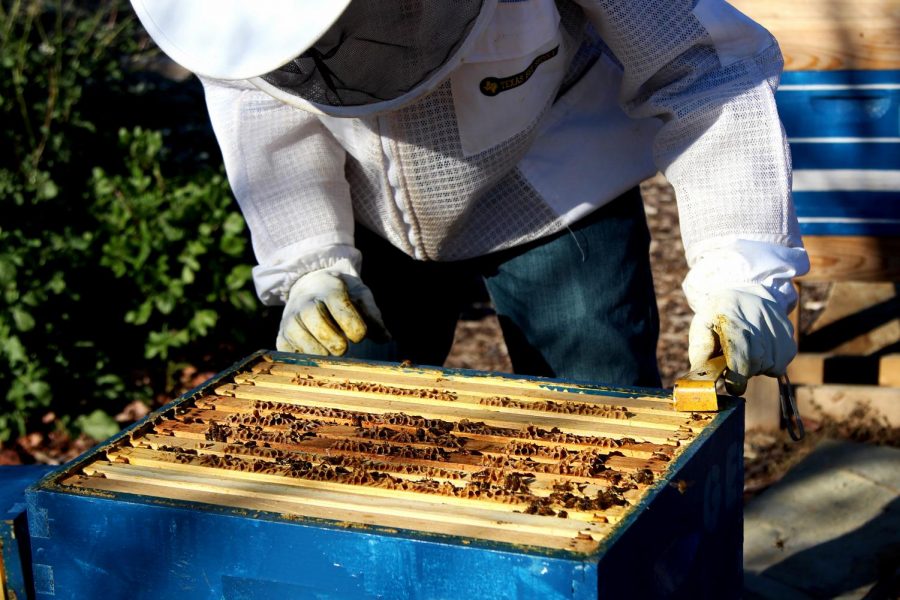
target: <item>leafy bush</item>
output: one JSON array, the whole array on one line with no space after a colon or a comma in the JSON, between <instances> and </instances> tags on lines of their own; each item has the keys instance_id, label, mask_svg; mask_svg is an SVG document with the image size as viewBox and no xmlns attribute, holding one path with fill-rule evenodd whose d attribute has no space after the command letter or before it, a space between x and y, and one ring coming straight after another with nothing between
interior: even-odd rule
<instances>
[{"instance_id":1,"label":"leafy bush","mask_svg":"<svg viewBox=\"0 0 900 600\"><path fill-rule=\"evenodd\" d=\"M256 305L248 286L252 267L240 262L246 250L243 219L234 207L227 182L220 173L208 173L174 186L162 176L158 157L162 147L162 134L137 129L120 131L120 142L127 150L125 174L108 176L101 167L94 168L92 180L94 195L92 211L100 228L102 246L99 263L120 280L115 291L137 304L124 314L124 322L145 329L144 358L169 358L170 350L204 339L217 324L220 310L235 309L252 313Z\"/></svg>"},{"instance_id":2,"label":"leafy bush","mask_svg":"<svg viewBox=\"0 0 900 600\"><path fill-rule=\"evenodd\" d=\"M242 219L232 199L216 155L195 80L178 83L134 67L138 57L146 63L151 50L124 0L68 1L2 0L0 11L0 120L0 281L0 442L24 433L42 415L51 410L72 424L90 423L96 432L103 413L111 414L135 398L149 399L168 390L174 370L185 363L198 364L222 349L232 356L260 344L249 336L264 329L254 322L259 316L250 285L250 256Z\"/></svg>"}]
</instances>

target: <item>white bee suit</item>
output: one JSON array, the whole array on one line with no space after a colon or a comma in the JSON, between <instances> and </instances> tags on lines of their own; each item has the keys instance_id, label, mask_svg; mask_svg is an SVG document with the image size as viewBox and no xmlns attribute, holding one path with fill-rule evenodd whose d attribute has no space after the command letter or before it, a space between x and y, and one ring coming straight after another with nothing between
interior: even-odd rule
<instances>
[{"instance_id":1,"label":"white bee suit","mask_svg":"<svg viewBox=\"0 0 900 600\"><path fill-rule=\"evenodd\" d=\"M258 262L253 279L265 304L282 304L295 280L313 270L350 263L358 270L361 257L353 245L354 219L415 259L443 261L464 259L519 245L561 230L660 170L676 188L683 237L690 270L684 289L694 307L721 288L761 284L785 311L797 299L789 279L808 270L790 197L790 158L773 97L782 63L776 42L765 30L722 1L644 0L528 0L500 2L485 29L450 76L422 98L387 112L359 118L341 118L298 109L287 93L261 79L227 81L203 78L212 123L221 146L231 185L249 225Z\"/></svg>"}]
</instances>

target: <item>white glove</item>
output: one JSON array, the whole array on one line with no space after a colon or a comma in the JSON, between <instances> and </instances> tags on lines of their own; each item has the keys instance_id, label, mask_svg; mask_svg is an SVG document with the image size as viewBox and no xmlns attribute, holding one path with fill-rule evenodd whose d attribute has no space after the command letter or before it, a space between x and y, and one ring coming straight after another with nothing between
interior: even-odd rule
<instances>
[{"instance_id":1,"label":"white glove","mask_svg":"<svg viewBox=\"0 0 900 600\"><path fill-rule=\"evenodd\" d=\"M783 309L763 286L750 285L734 289L721 290L707 296L698 308L691 324L689 335L689 357L692 369L698 368L714 355L724 353L727 366L725 377L726 388L730 394L742 395L751 376L763 374L775 377L785 373L787 366L796 354L797 347L793 337L793 327Z\"/></svg>"},{"instance_id":2,"label":"white glove","mask_svg":"<svg viewBox=\"0 0 900 600\"><path fill-rule=\"evenodd\" d=\"M387 336L380 312L370 291L355 274L347 273L348 269L328 268L307 273L295 282L289 292L276 341L276 348L281 351L288 351L319 355L343 355L348 349L348 340L357 344L369 333L379 337Z\"/></svg>"}]
</instances>

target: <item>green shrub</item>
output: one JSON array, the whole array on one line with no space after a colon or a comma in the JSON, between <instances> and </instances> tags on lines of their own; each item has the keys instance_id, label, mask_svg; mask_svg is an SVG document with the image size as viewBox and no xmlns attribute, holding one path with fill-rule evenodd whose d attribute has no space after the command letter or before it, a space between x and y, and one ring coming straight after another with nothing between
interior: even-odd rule
<instances>
[{"instance_id":1,"label":"green shrub","mask_svg":"<svg viewBox=\"0 0 900 600\"><path fill-rule=\"evenodd\" d=\"M0 120L0 337L0 442L24 433L50 409L75 426L104 422L97 412L113 414L133 398L151 399L170 390L173 373L180 365L216 361L219 350L232 358L259 344L258 311L250 283L250 259L244 224L222 173L195 81L176 83L132 66L151 52L126 2L118 0L76 1L3 0L0 9Z\"/></svg>"},{"instance_id":2,"label":"green shrub","mask_svg":"<svg viewBox=\"0 0 900 600\"><path fill-rule=\"evenodd\" d=\"M115 291L131 301L123 321L145 331L144 355L146 359L169 358L170 350L203 339L217 325L220 310L254 311L257 303L247 285L251 274L250 266L240 262L246 251L245 225L232 200L227 182L220 173L204 173L177 185L162 176L158 157L162 147L162 134L138 129L120 131L120 142L126 150L126 174L108 175L100 166L94 169L92 180L94 195L92 210L102 234L96 243L102 243L99 263L120 280Z\"/></svg>"}]
</instances>

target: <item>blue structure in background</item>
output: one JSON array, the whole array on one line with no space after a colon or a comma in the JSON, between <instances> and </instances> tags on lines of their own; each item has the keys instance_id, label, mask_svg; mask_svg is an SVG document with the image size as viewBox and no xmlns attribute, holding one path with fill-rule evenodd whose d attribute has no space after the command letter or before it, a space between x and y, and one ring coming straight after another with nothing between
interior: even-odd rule
<instances>
[{"instance_id":1,"label":"blue structure in background","mask_svg":"<svg viewBox=\"0 0 900 600\"><path fill-rule=\"evenodd\" d=\"M900 236L900 71L797 71L784 73L776 98L791 148L794 167L794 199L803 235Z\"/></svg>"}]
</instances>

